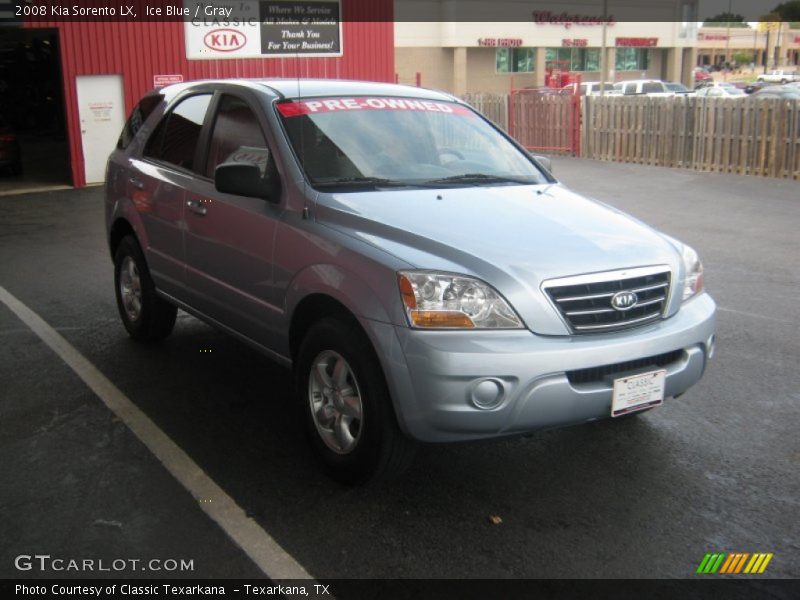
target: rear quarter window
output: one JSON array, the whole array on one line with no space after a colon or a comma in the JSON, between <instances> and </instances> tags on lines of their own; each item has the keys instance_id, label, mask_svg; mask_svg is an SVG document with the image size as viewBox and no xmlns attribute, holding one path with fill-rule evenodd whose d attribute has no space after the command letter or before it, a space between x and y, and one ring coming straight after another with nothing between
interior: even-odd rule
<instances>
[{"instance_id":1,"label":"rear quarter window","mask_svg":"<svg viewBox=\"0 0 800 600\"><path fill-rule=\"evenodd\" d=\"M163 100L163 95L159 94L157 95L147 96L140 101L133 110L124 126L117 145L118 148L123 149L127 148L141 128L144 123L150 115Z\"/></svg>"},{"instance_id":2,"label":"rear quarter window","mask_svg":"<svg viewBox=\"0 0 800 600\"><path fill-rule=\"evenodd\" d=\"M192 169L199 139L206 113L212 97L210 93L190 96L182 100L170 111L161 120L145 146L144 156L157 161L167 163L185 169Z\"/></svg>"}]
</instances>

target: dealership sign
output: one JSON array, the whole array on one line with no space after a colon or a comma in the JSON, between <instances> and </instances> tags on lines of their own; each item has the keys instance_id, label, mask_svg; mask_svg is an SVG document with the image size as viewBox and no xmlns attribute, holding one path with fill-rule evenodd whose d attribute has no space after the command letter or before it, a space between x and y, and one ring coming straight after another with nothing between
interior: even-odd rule
<instances>
[{"instance_id":1,"label":"dealership sign","mask_svg":"<svg viewBox=\"0 0 800 600\"><path fill-rule=\"evenodd\" d=\"M305 57L324 56L341 56L341 0L237 0L233 1L215 0L206 1L184 0L184 6L188 13L185 23L186 57L192 60L202 60L301 56Z\"/></svg>"}]
</instances>

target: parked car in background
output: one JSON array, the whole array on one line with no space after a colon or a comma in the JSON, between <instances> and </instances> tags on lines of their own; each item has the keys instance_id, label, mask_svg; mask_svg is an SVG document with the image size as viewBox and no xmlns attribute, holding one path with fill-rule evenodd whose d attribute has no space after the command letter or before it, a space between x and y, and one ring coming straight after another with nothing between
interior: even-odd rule
<instances>
[{"instance_id":1,"label":"parked car in background","mask_svg":"<svg viewBox=\"0 0 800 600\"><path fill-rule=\"evenodd\" d=\"M448 94L407 86L359 82L285 79L204 81L168 86L146 96L134 110L108 163L105 203L107 233L120 319L131 337L142 342L163 339L174 329L177 306L216 326L294 370L294 400L318 459L333 478L352 483L401 470L413 457L414 441L441 442L499 437L639 413L683 393L701 379L715 347L715 303L704 290L702 265L695 250L615 209L572 193L552 176L545 160L537 158L465 103Z\"/></svg>"},{"instance_id":2,"label":"parked car in background","mask_svg":"<svg viewBox=\"0 0 800 600\"><path fill-rule=\"evenodd\" d=\"M614 84L614 90L618 93L626 96L633 95L643 95L657 97L663 97L674 96L675 92L670 90L663 81L650 79L648 80L633 80L618 82Z\"/></svg>"},{"instance_id":3,"label":"parked car in background","mask_svg":"<svg viewBox=\"0 0 800 600\"><path fill-rule=\"evenodd\" d=\"M792 86L785 85L783 86L770 86L753 93L748 97L756 99L772 98L786 100L796 100L800 99L800 90Z\"/></svg>"},{"instance_id":4,"label":"parked car in background","mask_svg":"<svg viewBox=\"0 0 800 600\"><path fill-rule=\"evenodd\" d=\"M599 95L600 93L601 82L581 82L580 87L580 95L584 96L588 95L590 96ZM605 82L605 92L607 93L613 90L614 82Z\"/></svg>"},{"instance_id":5,"label":"parked car in background","mask_svg":"<svg viewBox=\"0 0 800 600\"><path fill-rule=\"evenodd\" d=\"M757 81L769 83L778 83L783 84L795 81L800 81L800 72L793 70L773 70L766 74L758 75Z\"/></svg>"},{"instance_id":6,"label":"parked car in background","mask_svg":"<svg viewBox=\"0 0 800 600\"><path fill-rule=\"evenodd\" d=\"M8 123L0 116L0 168L4 168L13 175L19 175L22 171L22 166L21 151L18 139L16 134Z\"/></svg>"},{"instance_id":7,"label":"parked car in background","mask_svg":"<svg viewBox=\"0 0 800 600\"><path fill-rule=\"evenodd\" d=\"M771 87L775 84L766 83L762 81L757 81L744 84L743 88L746 94L752 94L757 91L758 91L767 87Z\"/></svg>"},{"instance_id":8,"label":"parked car in background","mask_svg":"<svg viewBox=\"0 0 800 600\"><path fill-rule=\"evenodd\" d=\"M701 67L696 67L693 72L695 83L695 87L698 87L701 83L709 81L714 81L711 75L708 71Z\"/></svg>"},{"instance_id":9,"label":"parked car in background","mask_svg":"<svg viewBox=\"0 0 800 600\"><path fill-rule=\"evenodd\" d=\"M580 96L595 95L599 94L600 86L600 82L581 82L580 84L572 83L568 84L558 91L562 94L574 94L577 86L578 92ZM613 82L608 82L606 85L606 91L610 91L613 87Z\"/></svg>"},{"instance_id":10,"label":"parked car in background","mask_svg":"<svg viewBox=\"0 0 800 600\"><path fill-rule=\"evenodd\" d=\"M694 96L695 94L693 90L691 90L681 83L677 82L665 82L664 84L667 90L674 93L676 95L690 96Z\"/></svg>"},{"instance_id":11,"label":"parked car in background","mask_svg":"<svg viewBox=\"0 0 800 600\"><path fill-rule=\"evenodd\" d=\"M747 95L744 90L731 83L722 82L718 82L701 88L696 91L696 96L701 97L737 98L738 99L745 98Z\"/></svg>"}]
</instances>

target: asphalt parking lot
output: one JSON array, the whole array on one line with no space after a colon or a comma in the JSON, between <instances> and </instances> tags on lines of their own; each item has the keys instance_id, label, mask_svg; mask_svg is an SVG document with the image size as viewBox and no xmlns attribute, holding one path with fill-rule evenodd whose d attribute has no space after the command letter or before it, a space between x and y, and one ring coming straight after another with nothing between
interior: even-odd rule
<instances>
[{"instance_id":1,"label":"asphalt parking lot","mask_svg":"<svg viewBox=\"0 0 800 600\"><path fill-rule=\"evenodd\" d=\"M0 197L0 286L42 318L110 380L313 577L322 578L692 578L706 552L765 552L775 554L763 578L800 578L800 369L800 268L800 196L798 182L569 159L555 159L554 172L568 187L617 207L696 247L706 267L706 285L718 304L718 350L704 380L685 395L636 419L606 422L501 441L422 447L409 474L383 487L346 488L327 480L317 469L290 406L288 372L238 342L182 313L173 335L160 345L145 346L130 342L119 321L112 291L112 266L104 240L101 188ZM202 498L193 497L57 355L4 304L0 303L0 564L0 578L94 575L17 570L15 557L39 553L66 558L193 560L193 570L167 575L194 578L257 578L264 574L201 508ZM125 577L160 577L164 572L132 570Z\"/></svg>"}]
</instances>

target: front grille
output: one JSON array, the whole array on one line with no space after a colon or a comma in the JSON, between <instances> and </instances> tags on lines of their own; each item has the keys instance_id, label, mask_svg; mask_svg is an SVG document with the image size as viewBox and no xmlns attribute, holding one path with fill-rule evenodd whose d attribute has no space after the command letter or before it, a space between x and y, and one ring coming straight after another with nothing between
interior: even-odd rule
<instances>
[{"instance_id":1,"label":"front grille","mask_svg":"<svg viewBox=\"0 0 800 600\"><path fill-rule=\"evenodd\" d=\"M544 289L570 327L573 333L579 334L608 332L643 325L656 320L663 316L669 295L670 285L670 272L667 267L658 268L635 269L625 272L617 272L547 281ZM636 296L636 302L633 307L623 310L612 306L612 299L620 292L633 292Z\"/></svg>"},{"instance_id":2,"label":"front grille","mask_svg":"<svg viewBox=\"0 0 800 600\"><path fill-rule=\"evenodd\" d=\"M673 363L681 359L684 354L684 350L676 350L671 352L645 358L619 363L584 369L569 371L566 374L568 379L571 384L582 384L591 383L603 380L607 376L643 368L648 367L664 367Z\"/></svg>"}]
</instances>

